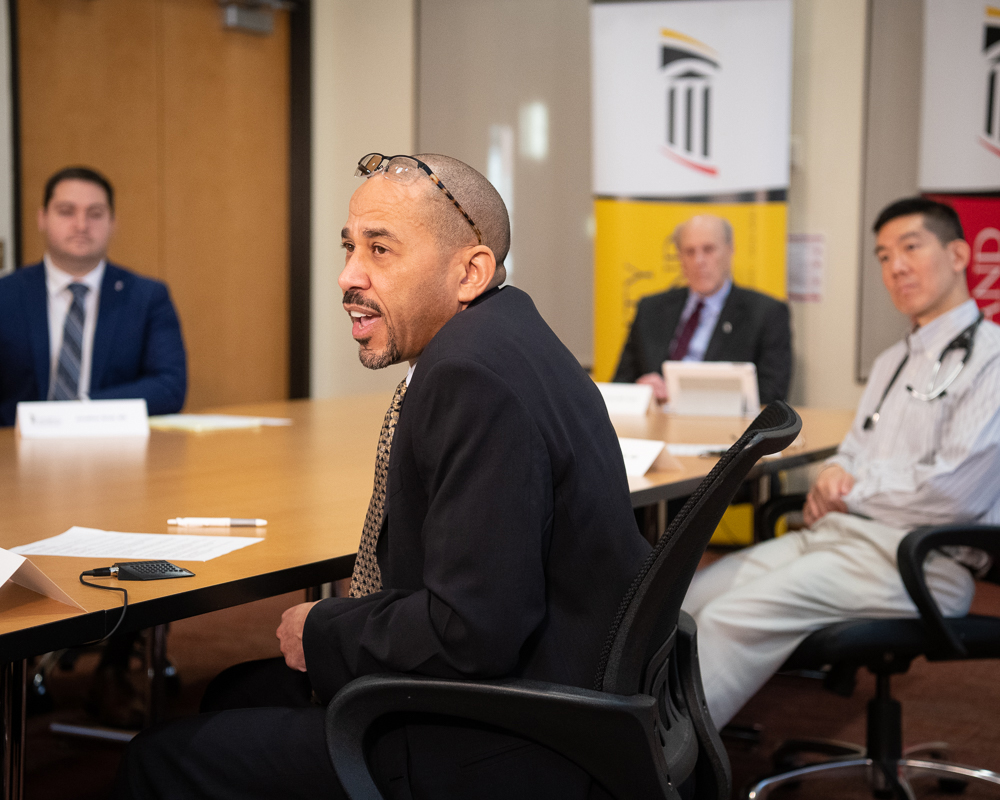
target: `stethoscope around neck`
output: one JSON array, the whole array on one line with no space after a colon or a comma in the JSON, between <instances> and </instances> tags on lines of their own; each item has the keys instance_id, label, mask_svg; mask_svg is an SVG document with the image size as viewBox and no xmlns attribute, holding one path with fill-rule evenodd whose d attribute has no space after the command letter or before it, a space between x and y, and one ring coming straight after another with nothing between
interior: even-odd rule
<instances>
[{"instance_id":1,"label":"stethoscope around neck","mask_svg":"<svg viewBox=\"0 0 1000 800\"><path fill-rule=\"evenodd\" d=\"M976 320L953 339L941 352L936 361L928 386L929 391L925 393L918 392L912 385L906 385L906 390L916 399L927 403L945 395L946 391L957 378L971 356L975 333L985 316L980 312ZM873 413L867 417L863 425L863 430L872 430L879 421L881 408L889 392L909 359L908 352L899 364L884 391ZM943 361L950 351L964 349L965 353L962 359L939 386L934 386Z\"/></svg>"}]
</instances>

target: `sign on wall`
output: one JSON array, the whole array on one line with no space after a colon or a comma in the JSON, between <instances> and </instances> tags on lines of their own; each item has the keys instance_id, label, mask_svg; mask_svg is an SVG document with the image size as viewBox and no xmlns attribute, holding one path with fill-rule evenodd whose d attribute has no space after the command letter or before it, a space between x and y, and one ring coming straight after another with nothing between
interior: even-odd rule
<instances>
[{"instance_id":1,"label":"sign on wall","mask_svg":"<svg viewBox=\"0 0 1000 800\"><path fill-rule=\"evenodd\" d=\"M734 227L734 281L781 298L785 296L786 205L784 201L789 175L791 0L677 0L672 2L598 3L592 6L593 162L595 205L595 329L594 378L607 381L613 373L639 299L676 284L682 277L671 235L676 225L697 214L712 213L727 218Z\"/></svg>"},{"instance_id":2,"label":"sign on wall","mask_svg":"<svg viewBox=\"0 0 1000 800\"><path fill-rule=\"evenodd\" d=\"M638 198L665 198L785 188L788 183L788 140L790 105L791 0L724 0L705 2L686 1L596 4L592 7L592 29L594 189L596 195Z\"/></svg>"},{"instance_id":3,"label":"sign on wall","mask_svg":"<svg viewBox=\"0 0 1000 800\"><path fill-rule=\"evenodd\" d=\"M921 190L929 191L975 192L1000 190L1000 1L991 4L982 0L925 0L923 91L919 179Z\"/></svg>"},{"instance_id":4,"label":"sign on wall","mask_svg":"<svg viewBox=\"0 0 1000 800\"><path fill-rule=\"evenodd\" d=\"M951 195L926 195L931 198L952 206L959 215L965 238L971 247L970 261L966 271L966 278L970 293L987 319L1000 324L1000 197L967 197Z\"/></svg>"}]
</instances>

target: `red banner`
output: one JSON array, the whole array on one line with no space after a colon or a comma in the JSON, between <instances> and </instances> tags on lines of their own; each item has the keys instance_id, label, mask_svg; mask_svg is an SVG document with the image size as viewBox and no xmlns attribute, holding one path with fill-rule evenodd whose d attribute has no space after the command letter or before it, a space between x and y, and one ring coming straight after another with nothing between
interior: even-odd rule
<instances>
[{"instance_id":1,"label":"red banner","mask_svg":"<svg viewBox=\"0 0 1000 800\"><path fill-rule=\"evenodd\" d=\"M959 215L966 240L970 245L972 252L969 266L966 272L969 289L986 318L1000 324L1000 197L992 197L928 194L928 198L945 203L953 207Z\"/></svg>"}]
</instances>

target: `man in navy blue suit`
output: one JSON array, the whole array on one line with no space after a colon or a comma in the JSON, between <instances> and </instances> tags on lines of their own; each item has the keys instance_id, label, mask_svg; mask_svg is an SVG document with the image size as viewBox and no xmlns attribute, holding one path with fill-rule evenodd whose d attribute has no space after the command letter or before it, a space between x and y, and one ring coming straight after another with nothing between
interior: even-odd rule
<instances>
[{"instance_id":1,"label":"man in navy blue suit","mask_svg":"<svg viewBox=\"0 0 1000 800\"><path fill-rule=\"evenodd\" d=\"M106 254L115 226L113 188L105 177L88 168L73 167L56 172L46 183L43 204L38 213L38 225L47 243L43 262L19 270L0 281L0 426L13 425L18 401L81 399L146 399L150 415L180 411L186 394L186 360L179 321L165 285L107 262Z\"/></svg>"},{"instance_id":2,"label":"man in navy blue suit","mask_svg":"<svg viewBox=\"0 0 1000 800\"><path fill-rule=\"evenodd\" d=\"M175 413L182 408L186 392L186 359L178 317L164 284L108 263L105 256L115 228L113 187L105 177L89 168L71 167L59 171L47 181L37 223L47 245L43 261L0 279L0 426L13 426L19 401L91 399L146 399L149 414ZM143 704L126 678L136 634L114 636L105 650L92 687L90 703L104 724L135 728L142 722Z\"/></svg>"}]
</instances>

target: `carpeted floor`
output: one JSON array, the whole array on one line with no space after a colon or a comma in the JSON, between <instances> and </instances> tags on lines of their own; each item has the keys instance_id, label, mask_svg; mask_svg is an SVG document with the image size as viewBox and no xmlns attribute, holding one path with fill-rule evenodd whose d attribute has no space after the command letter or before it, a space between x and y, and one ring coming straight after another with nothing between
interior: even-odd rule
<instances>
[{"instance_id":1,"label":"carpeted floor","mask_svg":"<svg viewBox=\"0 0 1000 800\"><path fill-rule=\"evenodd\" d=\"M920 660L906 674L893 679L894 694L903 704L905 745L942 740L950 744L954 761L1000 771L1000 661L933 664ZM736 718L733 723L759 729L758 742L726 739L734 780L734 794L770 770L770 754L786 738L812 736L863 743L866 701L873 695L873 679L862 671L853 697L843 698L824 691L817 680L779 674L767 684ZM49 682L55 710L28 718L26 800L105 798L123 745L51 734L50 722L87 723L88 719L82 708L95 655L87 655L69 672L54 671ZM301 592L174 623L170 629L169 653L181 676L181 691L170 700L169 715L174 716L195 712L206 683L224 667L244 660L279 655L274 633L284 609L302 600ZM808 783L773 796L814 800L867 798L872 795L858 781ZM1000 586L982 585L974 603L974 612L1000 615ZM971 787L963 796L971 800L1000 796L1000 792ZM917 784L919 797L944 797L933 782Z\"/></svg>"}]
</instances>

